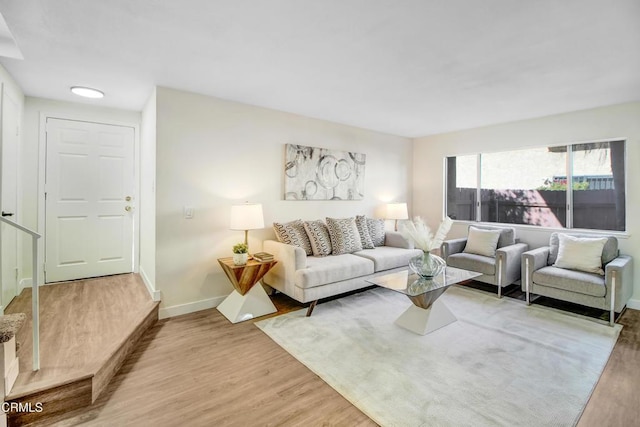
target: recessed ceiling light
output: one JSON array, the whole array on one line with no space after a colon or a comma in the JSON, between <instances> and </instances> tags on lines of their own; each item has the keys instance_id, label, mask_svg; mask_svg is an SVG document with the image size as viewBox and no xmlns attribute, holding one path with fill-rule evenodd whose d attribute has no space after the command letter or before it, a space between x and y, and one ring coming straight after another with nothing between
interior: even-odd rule
<instances>
[{"instance_id":1,"label":"recessed ceiling light","mask_svg":"<svg viewBox=\"0 0 640 427\"><path fill-rule=\"evenodd\" d=\"M74 86L75 87L71 87L71 92L79 96L85 97L88 98L103 98L105 94L101 91L96 89L86 87Z\"/></svg>"}]
</instances>

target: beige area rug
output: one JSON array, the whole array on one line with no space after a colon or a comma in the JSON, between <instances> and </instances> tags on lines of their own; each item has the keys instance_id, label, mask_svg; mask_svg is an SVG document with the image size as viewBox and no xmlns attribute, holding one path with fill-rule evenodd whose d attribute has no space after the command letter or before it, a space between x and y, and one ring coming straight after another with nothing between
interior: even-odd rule
<instances>
[{"instance_id":1,"label":"beige area rug","mask_svg":"<svg viewBox=\"0 0 640 427\"><path fill-rule=\"evenodd\" d=\"M411 303L406 296L379 288L319 305L310 318L304 317L305 309L255 323L271 338L376 422L384 426L568 426L576 424L605 365L621 329L620 324L613 327L541 307L527 306L521 302L459 287L452 287L441 297L459 320L426 336L420 336L396 326L393 322Z\"/></svg>"}]
</instances>

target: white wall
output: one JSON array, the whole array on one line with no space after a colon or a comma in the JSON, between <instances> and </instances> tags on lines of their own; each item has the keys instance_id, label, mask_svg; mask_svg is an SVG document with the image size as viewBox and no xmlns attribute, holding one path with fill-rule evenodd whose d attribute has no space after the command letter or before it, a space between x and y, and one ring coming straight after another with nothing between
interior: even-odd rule
<instances>
[{"instance_id":1,"label":"white wall","mask_svg":"<svg viewBox=\"0 0 640 427\"><path fill-rule=\"evenodd\" d=\"M139 126L141 117L139 112L107 108L83 104L79 104L32 97L26 97L23 124L24 129L21 156L21 186L23 218L24 226L43 232L38 222L38 181L41 173L44 173L44 165L39 165L40 133L40 119L42 113L57 117L91 121L103 123L115 123ZM23 279L31 280L31 249L30 244L23 246Z\"/></svg>"},{"instance_id":2,"label":"white wall","mask_svg":"<svg viewBox=\"0 0 640 427\"><path fill-rule=\"evenodd\" d=\"M634 294L630 307L640 308L640 187L640 169L637 162L640 157L640 103L636 102L492 126L414 139L414 167L413 190L414 211L426 217L434 227L442 219L444 211L444 157L451 156L518 149L565 143L620 138L627 139L627 180L626 206L627 236L619 237L621 253L633 256L635 261ZM533 247L539 247L548 244L549 235L553 230L530 227L518 227L518 236ZM465 235L467 223L457 223L450 233L450 237L460 237Z\"/></svg>"},{"instance_id":3,"label":"white wall","mask_svg":"<svg viewBox=\"0 0 640 427\"><path fill-rule=\"evenodd\" d=\"M140 219L140 275L156 300L161 296L155 292L156 270L156 197L155 193L156 171L156 90L154 89L142 112L141 130L140 167L140 201L139 205Z\"/></svg>"},{"instance_id":4,"label":"white wall","mask_svg":"<svg viewBox=\"0 0 640 427\"><path fill-rule=\"evenodd\" d=\"M157 88L156 269L156 288L162 292L162 316L168 316L213 306L220 302L232 289L216 259L231 255L232 245L243 240L243 231L229 231L230 205L246 201L263 203L266 229L250 232L250 251L262 250L262 241L274 237L269 225L275 221L322 218L326 216L345 217L361 213L372 215L387 201L410 201L412 143L408 139L190 93L164 88ZM283 201L284 146L288 143L361 152L367 155L365 178L365 200L359 201ZM183 206L195 207L195 217L189 220L183 218Z\"/></svg>"}]
</instances>

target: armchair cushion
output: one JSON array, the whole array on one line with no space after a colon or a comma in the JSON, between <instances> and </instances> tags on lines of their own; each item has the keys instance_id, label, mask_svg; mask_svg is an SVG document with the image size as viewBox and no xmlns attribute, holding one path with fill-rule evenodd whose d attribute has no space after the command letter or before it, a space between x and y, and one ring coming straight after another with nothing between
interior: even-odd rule
<instances>
[{"instance_id":1,"label":"armchair cushion","mask_svg":"<svg viewBox=\"0 0 640 427\"><path fill-rule=\"evenodd\" d=\"M596 274L589 273L550 266L539 269L533 273L533 282L545 286L597 297L604 297L606 293L605 281L603 277Z\"/></svg>"},{"instance_id":2,"label":"armchair cushion","mask_svg":"<svg viewBox=\"0 0 640 427\"><path fill-rule=\"evenodd\" d=\"M468 238L463 253L482 255L486 257L495 257L495 254L500 236L500 230L493 230L479 229L475 227L469 227Z\"/></svg>"},{"instance_id":3,"label":"armchair cushion","mask_svg":"<svg viewBox=\"0 0 640 427\"><path fill-rule=\"evenodd\" d=\"M447 261L447 265L461 269L475 271L487 275L494 276L496 273L496 262L495 258L475 254L465 253L456 253L448 256Z\"/></svg>"},{"instance_id":4,"label":"armchair cushion","mask_svg":"<svg viewBox=\"0 0 640 427\"><path fill-rule=\"evenodd\" d=\"M496 230L500 232L500 237L498 241L497 248L501 248L503 247L512 245L516 243L516 233L514 228L508 227L496 227L481 225L474 224L469 226L469 228L473 227L477 229L486 230Z\"/></svg>"},{"instance_id":5,"label":"armchair cushion","mask_svg":"<svg viewBox=\"0 0 640 427\"><path fill-rule=\"evenodd\" d=\"M619 255L617 239L613 236L602 236L607 238L607 242L604 246L601 257L603 267ZM548 265L553 265L556 261L558 255L559 245L559 240L558 236L560 233L555 232L551 234L550 239L548 261ZM575 237L593 238L593 235L575 234L570 234Z\"/></svg>"},{"instance_id":6,"label":"armchair cushion","mask_svg":"<svg viewBox=\"0 0 640 427\"><path fill-rule=\"evenodd\" d=\"M604 275L604 271L602 268L602 255L604 246L607 242L607 238L603 237L597 238L585 238L570 236L572 235L558 234L559 246L556 262L552 265L556 267L582 271Z\"/></svg>"}]
</instances>

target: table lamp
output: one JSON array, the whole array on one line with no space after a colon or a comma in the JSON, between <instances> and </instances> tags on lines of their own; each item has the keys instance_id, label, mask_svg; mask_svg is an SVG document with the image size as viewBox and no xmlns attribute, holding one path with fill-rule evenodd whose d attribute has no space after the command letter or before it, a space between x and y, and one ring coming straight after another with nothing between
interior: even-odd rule
<instances>
[{"instance_id":1,"label":"table lamp","mask_svg":"<svg viewBox=\"0 0 640 427\"><path fill-rule=\"evenodd\" d=\"M251 204L247 202L245 204L237 205L232 205L231 210L230 230L243 230L245 233L245 238L244 243L248 246L248 230L259 229L264 228L264 220L262 206L261 204Z\"/></svg>"},{"instance_id":2,"label":"table lamp","mask_svg":"<svg viewBox=\"0 0 640 427\"><path fill-rule=\"evenodd\" d=\"M390 219L395 220L394 230L397 231L398 220L408 219L408 211L406 203L390 203L386 206L387 208L386 219Z\"/></svg>"}]
</instances>

